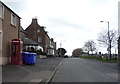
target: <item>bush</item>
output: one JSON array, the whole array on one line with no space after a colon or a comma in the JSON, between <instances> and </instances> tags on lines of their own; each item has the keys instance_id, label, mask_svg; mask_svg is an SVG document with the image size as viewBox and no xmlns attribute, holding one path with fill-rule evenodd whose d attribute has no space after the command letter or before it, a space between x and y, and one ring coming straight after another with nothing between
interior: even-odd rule
<instances>
[{"instance_id":1,"label":"bush","mask_svg":"<svg viewBox=\"0 0 120 84\"><path fill-rule=\"evenodd\" d=\"M42 51L36 51L37 56L38 55L41 55Z\"/></svg>"},{"instance_id":2,"label":"bush","mask_svg":"<svg viewBox=\"0 0 120 84\"><path fill-rule=\"evenodd\" d=\"M41 55L47 55L46 52L41 52Z\"/></svg>"}]
</instances>

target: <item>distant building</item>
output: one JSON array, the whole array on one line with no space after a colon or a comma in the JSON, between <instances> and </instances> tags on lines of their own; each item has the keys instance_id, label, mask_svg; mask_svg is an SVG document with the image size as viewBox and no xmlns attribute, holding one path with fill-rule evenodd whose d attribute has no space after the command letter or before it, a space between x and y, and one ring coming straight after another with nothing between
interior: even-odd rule
<instances>
[{"instance_id":1,"label":"distant building","mask_svg":"<svg viewBox=\"0 0 120 84\"><path fill-rule=\"evenodd\" d=\"M51 55L56 55L56 41L55 43L52 37L50 40L50 46L48 46L47 50L48 48L48 54Z\"/></svg>"},{"instance_id":2,"label":"distant building","mask_svg":"<svg viewBox=\"0 0 120 84\"><path fill-rule=\"evenodd\" d=\"M38 42L36 42L28 38L24 38L22 39L23 43L23 50L28 51L33 51L31 50L33 47L34 51L40 50L38 51L43 51L43 49Z\"/></svg>"},{"instance_id":3,"label":"distant building","mask_svg":"<svg viewBox=\"0 0 120 84\"><path fill-rule=\"evenodd\" d=\"M43 49L43 52L45 52L49 55L53 55L54 54L52 50L56 48L52 48L53 44L53 43L47 33L47 31L45 31L45 27L44 26L40 26L38 23L36 18L33 18L31 24L27 27L25 31L26 31L27 35L27 38L29 38L34 41L38 43Z\"/></svg>"},{"instance_id":4,"label":"distant building","mask_svg":"<svg viewBox=\"0 0 120 84\"><path fill-rule=\"evenodd\" d=\"M20 23L20 17L8 7L2 2L0 0L0 58L2 61L2 62L0 61L2 65L6 64L10 62L10 46L11 46L10 44L12 39L19 38Z\"/></svg>"}]
</instances>

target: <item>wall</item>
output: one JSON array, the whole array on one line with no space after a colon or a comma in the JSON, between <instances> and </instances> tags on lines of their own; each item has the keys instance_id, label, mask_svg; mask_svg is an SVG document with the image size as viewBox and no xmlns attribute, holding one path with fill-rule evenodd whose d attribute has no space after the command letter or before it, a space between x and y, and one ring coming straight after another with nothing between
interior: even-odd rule
<instances>
[{"instance_id":1,"label":"wall","mask_svg":"<svg viewBox=\"0 0 120 84\"><path fill-rule=\"evenodd\" d=\"M38 42L38 37L41 37L41 42L39 42L40 46L43 47L43 51L46 52L47 52L47 50L46 45L47 47L50 43L50 39L46 32L45 33L44 27L39 25L36 18L34 20L33 18L31 24L27 27L25 31L26 31L27 35L27 37L37 42ZM37 31L39 28L40 31L39 32Z\"/></svg>"},{"instance_id":2,"label":"wall","mask_svg":"<svg viewBox=\"0 0 120 84\"><path fill-rule=\"evenodd\" d=\"M2 56L3 64L3 65L10 62L10 47L11 45L10 44L12 39L18 38L18 30L20 27L20 18L16 17L16 26L11 25L11 12L8 8L4 7L4 18L2 23L3 25L3 41L2 45L4 45L3 48L2 54L3 58Z\"/></svg>"},{"instance_id":3,"label":"wall","mask_svg":"<svg viewBox=\"0 0 120 84\"><path fill-rule=\"evenodd\" d=\"M118 34L120 37L120 2L119 0L118 7Z\"/></svg>"},{"instance_id":4,"label":"wall","mask_svg":"<svg viewBox=\"0 0 120 84\"><path fill-rule=\"evenodd\" d=\"M22 27L20 27L19 36L20 39L23 40L21 39L28 37L25 35L27 35L25 31Z\"/></svg>"},{"instance_id":5,"label":"wall","mask_svg":"<svg viewBox=\"0 0 120 84\"><path fill-rule=\"evenodd\" d=\"M2 19L0 17L0 65L2 65Z\"/></svg>"},{"instance_id":6,"label":"wall","mask_svg":"<svg viewBox=\"0 0 120 84\"><path fill-rule=\"evenodd\" d=\"M2 33L3 35L2 30L2 23L3 13L3 9L2 4L0 1L0 8L1 6L0 10L1 8L2 10L1 9L0 11L2 15L0 15L0 65L2 65Z\"/></svg>"},{"instance_id":7,"label":"wall","mask_svg":"<svg viewBox=\"0 0 120 84\"><path fill-rule=\"evenodd\" d=\"M119 63L120 61L120 0L118 3L118 33L119 37L118 44L118 53Z\"/></svg>"},{"instance_id":8,"label":"wall","mask_svg":"<svg viewBox=\"0 0 120 84\"><path fill-rule=\"evenodd\" d=\"M51 51L47 51L50 49L47 49L49 45L50 47L50 39L47 33L45 33L45 52L47 52L47 53Z\"/></svg>"}]
</instances>

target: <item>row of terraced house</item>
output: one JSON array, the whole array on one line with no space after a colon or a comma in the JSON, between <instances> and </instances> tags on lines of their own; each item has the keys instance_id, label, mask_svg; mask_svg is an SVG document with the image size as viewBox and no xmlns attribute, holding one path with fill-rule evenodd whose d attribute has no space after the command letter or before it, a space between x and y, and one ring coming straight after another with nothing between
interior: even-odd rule
<instances>
[{"instance_id":1,"label":"row of terraced house","mask_svg":"<svg viewBox=\"0 0 120 84\"><path fill-rule=\"evenodd\" d=\"M37 18L33 18L31 23L25 30L22 28L20 22L21 24L21 19L18 15L2 2L0 0L0 65L2 65L10 63L10 55L11 43L12 39L16 39L17 38L22 40L23 42L23 50L29 50L33 48L35 49L33 50L41 50L46 53L48 54L46 55L50 55L54 56L55 55L56 47L56 42L54 42L54 39L49 37L49 36L45 30L45 26L40 26L38 23Z\"/></svg>"}]
</instances>

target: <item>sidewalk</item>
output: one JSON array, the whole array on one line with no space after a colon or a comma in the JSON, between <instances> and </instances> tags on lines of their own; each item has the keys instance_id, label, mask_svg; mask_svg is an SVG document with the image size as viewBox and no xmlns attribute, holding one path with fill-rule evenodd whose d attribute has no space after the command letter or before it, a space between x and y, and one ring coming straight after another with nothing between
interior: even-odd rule
<instances>
[{"instance_id":1,"label":"sidewalk","mask_svg":"<svg viewBox=\"0 0 120 84\"><path fill-rule=\"evenodd\" d=\"M2 81L5 82L22 82L20 83L25 82L23 83L28 84L28 82L34 82L38 83L42 81L42 82L46 82L49 78L55 69L61 61L63 58L45 58L43 59L37 58L36 62L37 61L35 65L6 65L2 67Z\"/></svg>"}]
</instances>

